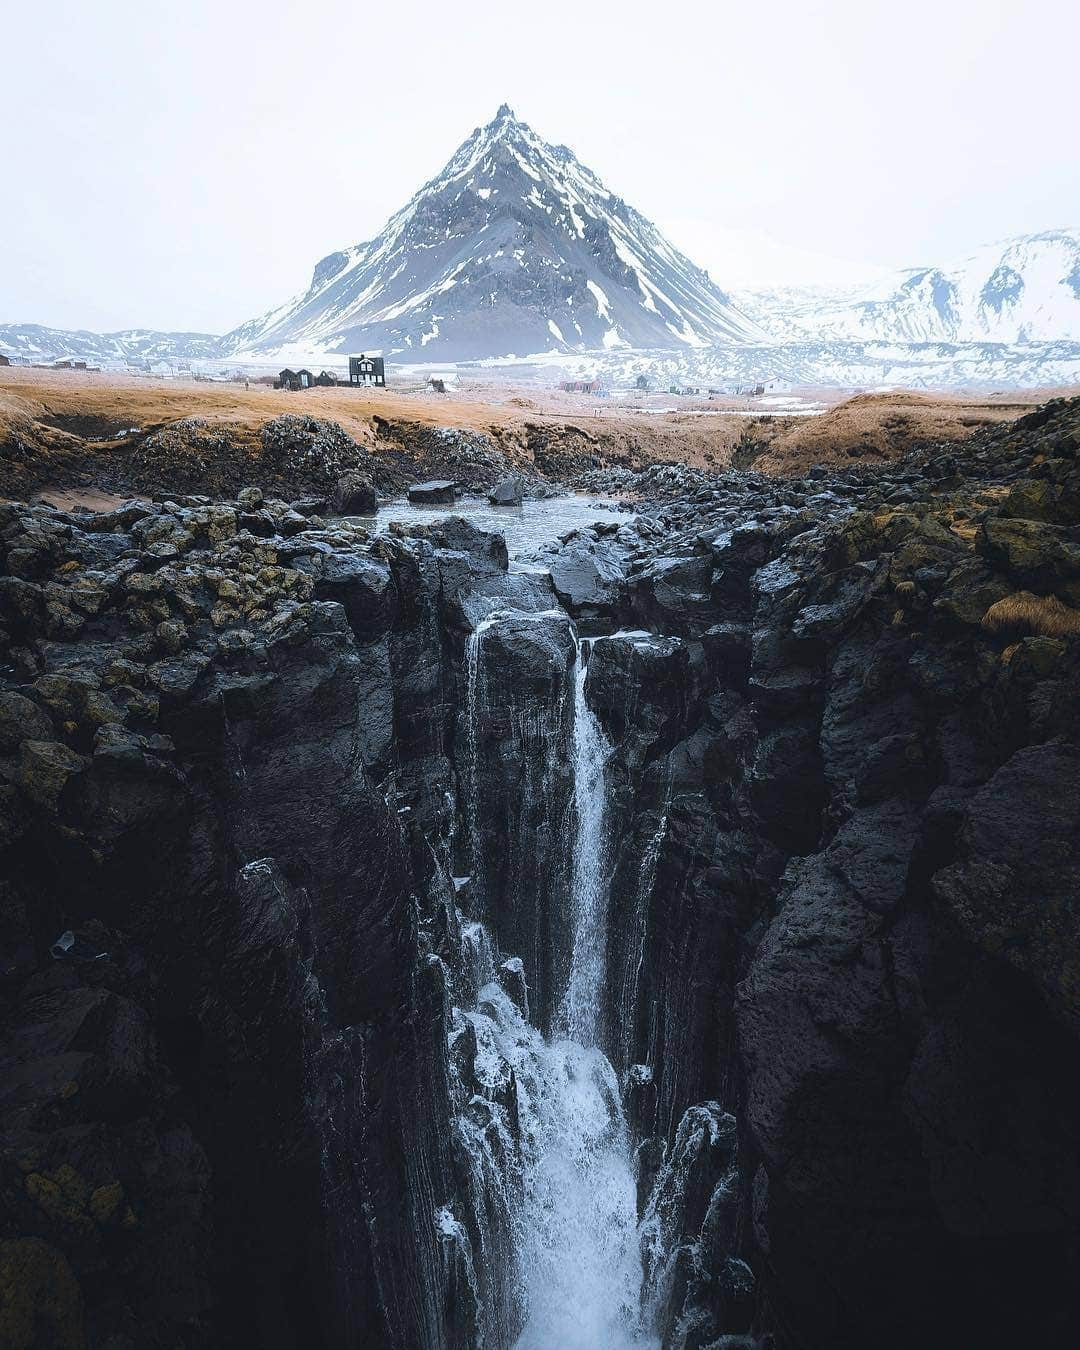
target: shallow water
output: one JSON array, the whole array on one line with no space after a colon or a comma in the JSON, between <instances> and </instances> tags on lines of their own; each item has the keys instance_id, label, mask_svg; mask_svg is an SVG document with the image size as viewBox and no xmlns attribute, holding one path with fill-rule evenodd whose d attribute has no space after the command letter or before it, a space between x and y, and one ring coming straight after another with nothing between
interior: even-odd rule
<instances>
[{"instance_id":1,"label":"shallow water","mask_svg":"<svg viewBox=\"0 0 1080 1350\"><path fill-rule=\"evenodd\" d=\"M543 500L527 500L519 507L495 507L483 496L465 496L453 504L419 506L402 499L380 507L375 518L377 533L384 533L392 522L419 523L442 519L452 515L464 517L479 528L504 534L511 559L528 555L539 547L555 540L571 530L599 522L625 523L633 518L633 512L618 509L614 500L582 495L569 495Z\"/></svg>"}]
</instances>

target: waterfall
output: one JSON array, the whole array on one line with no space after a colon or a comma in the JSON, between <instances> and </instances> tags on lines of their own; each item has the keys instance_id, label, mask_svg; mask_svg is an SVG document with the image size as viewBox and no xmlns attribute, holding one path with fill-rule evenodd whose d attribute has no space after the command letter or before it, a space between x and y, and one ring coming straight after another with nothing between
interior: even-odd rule
<instances>
[{"instance_id":1,"label":"waterfall","mask_svg":"<svg viewBox=\"0 0 1080 1350\"><path fill-rule=\"evenodd\" d=\"M502 982L502 972L517 966L501 960L485 924L461 922L461 978L450 1020L450 1068L455 1101L455 1136L469 1175L468 1214L440 1210L434 1221L444 1242L461 1244L467 1232L482 1308L475 1342L489 1350L628 1350L658 1345L641 1331L642 1262L637 1230L637 1193L630 1140L615 1070L600 1048L610 856L605 805L605 768L612 749L584 696L588 643L576 642L572 722L573 803L568 878L572 942L554 1038L548 1040L527 1020L527 1004ZM459 778L471 797L465 805L475 877L483 873L478 822L492 804L479 800L476 717L485 699L481 634L494 615L470 637L467 648L466 764ZM487 895L482 913L489 916L500 897Z\"/></svg>"},{"instance_id":2,"label":"waterfall","mask_svg":"<svg viewBox=\"0 0 1080 1350\"><path fill-rule=\"evenodd\" d=\"M574 680L573 746L575 830L571 875L571 910L573 933L571 966L559 1022L564 1034L586 1046L598 1044L601 1022L601 1000L606 963L607 904L610 879L610 849L607 828L605 767L613 750L584 694L589 644L577 640Z\"/></svg>"},{"instance_id":3,"label":"waterfall","mask_svg":"<svg viewBox=\"0 0 1080 1350\"><path fill-rule=\"evenodd\" d=\"M450 1035L452 1072L458 1104L457 1138L469 1162L473 1196L473 1261L488 1289L481 1345L529 1350L619 1350L656 1345L638 1332L642 1265L637 1235L636 1188L616 1074L601 1050L569 1040L545 1041L498 982L482 987L472 1010L453 1009ZM490 1275L494 1262L508 1260L510 1289L500 1300ZM435 1221L445 1237L460 1240L461 1224L441 1210ZM506 1335L524 1322L516 1342ZM510 1232L499 1231L504 1216Z\"/></svg>"}]
</instances>

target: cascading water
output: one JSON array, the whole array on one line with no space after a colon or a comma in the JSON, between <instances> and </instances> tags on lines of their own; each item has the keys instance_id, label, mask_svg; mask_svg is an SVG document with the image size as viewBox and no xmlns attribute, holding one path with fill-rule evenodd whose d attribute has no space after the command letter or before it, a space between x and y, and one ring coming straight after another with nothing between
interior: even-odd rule
<instances>
[{"instance_id":1,"label":"cascading water","mask_svg":"<svg viewBox=\"0 0 1080 1350\"><path fill-rule=\"evenodd\" d=\"M588 1046L597 1044L601 1019L601 998L606 962L606 910L610 876L606 802L605 768L612 748L585 697L588 645L578 639L575 662L573 744L575 832L571 877L571 910L573 933L571 967L561 1011L560 1028L566 1036Z\"/></svg>"},{"instance_id":2,"label":"cascading water","mask_svg":"<svg viewBox=\"0 0 1080 1350\"><path fill-rule=\"evenodd\" d=\"M577 642L573 689L574 818L571 881L572 954L554 1040L546 1042L500 979L494 955L476 960L487 940L478 924L463 927L463 966L494 973L469 1010L453 1007L451 1019L451 1066L458 1106L457 1135L470 1162L474 1263L479 1266L499 1258L499 1215L508 1218L509 1291L480 1317L479 1344L523 1350L624 1350L656 1344L640 1331L641 1260L636 1228L636 1184L616 1073L598 1046L604 978L609 852L606 836L604 771L611 749L583 694L587 654ZM470 718L477 708L481 636L477 632L469 644L467 674ZM437 1221L447 1240L456 1240L461 1226L454 1215L442 1212ZM464 781L475 786L476 731L466 733L470 768ZM471 824L483 806L474 796L467 808Z\"/></svg>"}]
</instances>

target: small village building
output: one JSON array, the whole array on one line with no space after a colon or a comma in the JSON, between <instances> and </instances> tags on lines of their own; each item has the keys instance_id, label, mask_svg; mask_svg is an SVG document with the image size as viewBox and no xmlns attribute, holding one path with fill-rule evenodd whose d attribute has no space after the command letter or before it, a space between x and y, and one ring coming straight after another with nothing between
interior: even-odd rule
<instances>
[{"instance_id":1,"label":"small village building","mask_svg":"<svg viewBox=\"0 0 1080 1350\"><path fill-rule=\"evenodd\" d=\"M791 391L792 385L790 381L778 378L750 383L738 383L728 386L723 392L733 395L753 398L761 397L767 393L787 393Z\"/></svg>"},{"instance_id":2,"label":"small village building","mask_svg":"<svg viewBox=\"0 0 1080 1350\"><path fill-rule=\"evenodd\" d=\"M326 370L322 370L314 379L315 385L325 387L332 387L337 385L338 381L337 376Z\"/></svg>"},{"instance_id":3,"label":"small village building","mask_svg":"<svg viewBox=\"0 0 1080 1350\"><path fill-rule=\"evenodd\" d=\"M12 364L10 358L3 354L0 354L0 366L9 366Z\"/></svg>"},{"instance_id":4,"label":"small village building","mask_svg":"<svg viewBox=\"0 0 1080 1350\"><path fill-rule=\"evenodd\" d=\"M385 386L385 365L384 358L362 354L349 357L349 384L356 385Z\"/></svg>"},{"instance_id":5,"label":"small village building","mask_svg":"<svg viewBox=\"0 0 1080 1350\"><path fill-rule=\"evenodd\" d=\"M595 397L606 397L606 390L601 379L592 380L570 380L561 382L559 387L563 392L580 393Z\"/></svg>"},{"instance_id":6,"label":"small village building","mask_svg":"<svg viewBox=\"0 0 1080 1350\"><path fill-rule=\"evenodd\" d=\"M306 369L301 369L296 371L286 368L281 371L275 384L275 388L298 391L312 387L314 380L312 373Z\"/></svg>"}]
</instances>

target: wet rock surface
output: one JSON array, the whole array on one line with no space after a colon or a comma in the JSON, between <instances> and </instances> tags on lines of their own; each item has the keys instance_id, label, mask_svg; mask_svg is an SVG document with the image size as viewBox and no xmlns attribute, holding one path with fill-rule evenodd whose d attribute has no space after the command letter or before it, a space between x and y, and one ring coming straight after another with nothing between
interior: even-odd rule
<instances>
[{"instance_id":1,"label":"wet rock surface","mask_svg":"<svg viewBox=\"0 0 1080 1350\"><path fill-rule=\"evenodd\" d=\"M495 505L506 506L520 506L523 499L523 485L520 479L513 477L500 480L489 492L488 497L490 502Z\"/></svg>"},{"instance_id":2,"label":"wet rock surface","mask_svg":"<svg viewBox=\"0 0 1080 1350\"><path fill-rule=\"evenodd\" d=\"M514 1343L522 1315L505 1271L515 1237L474 1160L522 1146L495 1128L519 1110L521 1087L484 1041L485 1026L552 1025L568 966L567 839L572 832L572 621L592 638L583 691L615 750L606 765L611 859L603 1045L620 1076L637 1151L647 1317L667 1347L1001 1346L1065 1341L1080 1252L1080 1008L1077 1004L1080 642L1067 617L1080 607L1080 408L1060 402L945 454L931 448L885 467L780 481L745 472L655 485L654 501L635 521L580 531L543 554L551 577L510 573L503 542L452 519L371 538L359 523L328 519L347 470L317 428L282 428L282 444L327 463L325 486L300 497L251 486L229 501L182 495L95 514L0 503L0 1339L17 1344L467 1347Z\"/></svg>"},{"instance_id":3,"label":"wet rock surface","mask_svg":"<svg viewBox=\"0 0 1080 1350\"><path fill-rule=\"evenodd\" d=\"M468 571L469 546L488 557L493 541L459 532L451 549L408 537L371 544L364 530L341 522L327 529L309 503L273 501L252 490L235 502L133 503L105 516L0 505L5 560L0 745L3 968L0 1112L4 1269L18 1270L25 1325L55 1328L55 1344L458 1344L439 1291L454 1277L432 1232L430 1202L460 1190L446 1138L431 1123L449 1120L440 1002L418 1023L422 960L446 905L449 878L416 831L447 834L449 703L441 706L443 608Z\"/></svg>"}]
</instances>

